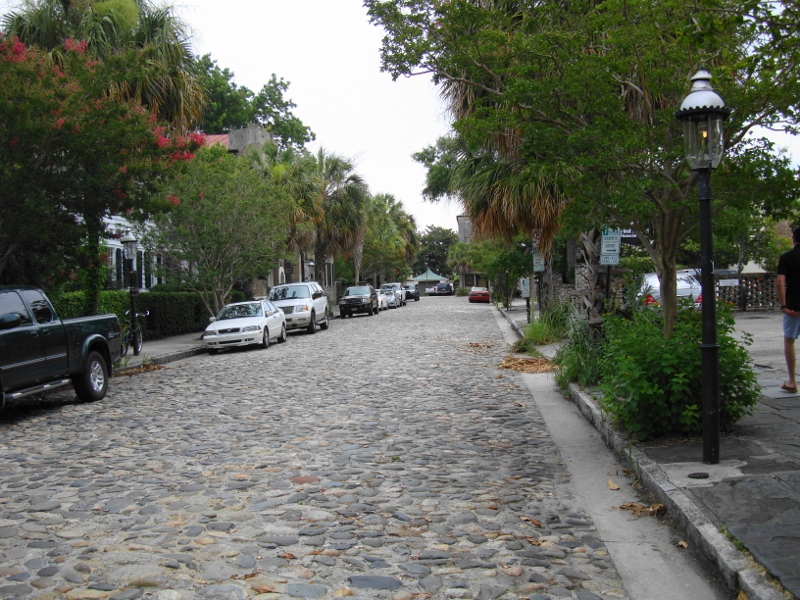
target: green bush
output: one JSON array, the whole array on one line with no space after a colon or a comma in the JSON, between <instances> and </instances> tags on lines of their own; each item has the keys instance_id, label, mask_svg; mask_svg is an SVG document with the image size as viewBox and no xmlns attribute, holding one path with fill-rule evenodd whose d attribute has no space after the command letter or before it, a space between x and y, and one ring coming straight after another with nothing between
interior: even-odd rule
<instances>
[{"instance_id":1,"label":"green bush","mask_svg":"<svg viewBox=\"0 0 800 600\"><path fill-rule=\"evenodd\" d=\"M570 303L562 303L560 304L552 304L542 311L540 317L531 321L523 330L524 338L517 344L518 351L527 352L533 347L541 345L551 344L561 340L566 337L569 331L569 325L575 311Z\"/></svg>"},{"instance_id":2,"label":"green bush","mask_svg":"<svg viewBox=\"0 0 800 600\"><path fill-rule=\"evenodd\" d=\"M555 376L556 384L565 390L570 382L575 382L584 387L596 385L600 380L604 354L603 344L600 340L595 339L592 335L587 321L574 318L569 321L567 339L559 348L553 360L559 366Z\"/></svg>"},{"instance_id":3,"label":"green bush","mask_svg":"<svg viewBox=\"0 0 800 600\"><path fill-rule=\"evenodd\" d=\"M640 440L664 436L695 436L702 431L701 349L701 314L688 305L679 310L673 333L668 341L663 336L661 311L646 309L634 310L629 317L609 316L603 322L604 336L600 384L603 394L600 404L633 437ZM720 424L724 430L747 414L751 414L759 398L759 387L746 348L752 341L746 337L740 343L733 338L734 320L729 308L718 304L719 372L724 374L719 384Z\"/></svg>"},{"instance_id":4,"label":"green bush","mask_svg":"<svg viewBox=\"0 0 800 600\"><path fill-rule=\"evenodd\" d=\"M202 331L208 323L208 312L201 300L196 294L188 292L168 293L152 291L138 294L136 298L137 313L149 312L148 316L139 320L145 340L159 339L172 336ZM115 313L123 325L128 319L125 312L130 310L130 294L126 291L102 291L99 300L99 313L104 314ZM84 316L84 297L82 292L66 292L50 298L57 312L62 319Z\"/></svg>"},{"instance_id":5,"label":"green bush","mask_svg":"<svg viewBox=\"0 0 800 600\"><path fill-rule=\"evenodd\" d=\"M455 289L455 295L461 297L469 296L470 290L470 288L460 286Z\"/></svg>"}]
</instances>

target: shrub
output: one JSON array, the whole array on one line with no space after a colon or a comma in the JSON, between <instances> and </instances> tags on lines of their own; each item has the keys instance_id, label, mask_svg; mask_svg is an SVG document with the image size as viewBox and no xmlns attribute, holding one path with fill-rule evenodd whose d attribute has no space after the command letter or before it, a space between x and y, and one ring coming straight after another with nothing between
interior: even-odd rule
<instances>
[{"instance_id":1,"label":"shrub","mask_svg":"<svg viewBox=\"0 0 800 600\"><path fill-rule=\"evenodd\" d=\"M457 287L455 291L455 295L460 297L469 296L470 290L470 288L459 286L461 287Z\"/></svg>"},{"instance_id":2,"label":"shrub","mask_svg":"<svg viewBox=\"0 0 800 600\"><path fill-rule=\"evenodd\" d=\"M136 300L137 313L150 312L148 316L139 320L145 339L159 339L171 336L202 331L208 323L208 312L198 296L190 292L168 293L152 292L140 293ZM126 291L102 291L99 297L99 313L104 314L112 313L117 315L122 325L129 319L124 313L130 310L130 294ZM66 292L50 298L58 315L63 319L85 316L85 304L83 292Z\"/></svg>"},{"instance_id":3,"label":"shrub","mask_svg":"<svg viewBox=\"0 0 800 600\"><path fill-rule=\"evenodd\" d=\"M604 352L602 341L593 338L587 320L577 319L577 311L573 318L569 321L567 339L559 348L553 360L559 366L555 376L556 384L565 390L570 382L575 382L584 387L596 385L600 381Z\"/></svg>"},{"instance_id":4,"label":"shrub","mask_svg":"<svg viewBox=\"0 0 800 600\"><path fill-rule=\"evenodd\" d=\"M528 352L532 347L554 343L566 337L569 331L569 324L575 314L575 310L569 302L559 304L551 304L541 312L539 318L532 320L523 331L524 337L518 344L519 351Z\"/></svg>"},{"instance_id":5,"label":"shrub","mask_svg":"<svg viewBox=\"0 0 800 600\"><path fill-rule=\"evenodd\" d=\"M664 340L661 311L645 309L635 310L628 316L608 316L604 321L604 356L600 386L603 392L600 405L621 424L628 433L639 440L665 436L695 436L702 431L701 349L701 314L690 306L684 306L679 312L670 340ZM759 389L746 347L752 341L746 337L741 343L732 338L734 320L729 308L718 304L718 332L720 372L725 374L719 385L719 411L721 428L726 429L746 414L751 414L759 397Z\"/></svg>"}]
</instances>

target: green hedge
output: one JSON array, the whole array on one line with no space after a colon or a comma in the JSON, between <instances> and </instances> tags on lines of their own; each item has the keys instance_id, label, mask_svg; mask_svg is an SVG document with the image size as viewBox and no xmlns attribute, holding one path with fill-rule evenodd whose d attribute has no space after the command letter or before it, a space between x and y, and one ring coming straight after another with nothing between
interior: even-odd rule
<instances>
[{"instance_id":1,"label":"green hedge","mask_svg":"<svg viewBox=\"0 0 800 600\"><path fill-rule=\"evenodd\" d=\"M137 314L149 311L149 315L141 321L144 338L152 340L204 330L208 323L208 312L197 294L187 292L166 293L162 292L139 293L136 300ZM130 309L130 294L124 291L102 291L99 300L99 313L104 314L115 313L123 324L127 319L124 313ZM50 298L60 318L70 318L84 316L85 300L82 292L66 292L55 297Z\"/></svg>"}]
</instances>

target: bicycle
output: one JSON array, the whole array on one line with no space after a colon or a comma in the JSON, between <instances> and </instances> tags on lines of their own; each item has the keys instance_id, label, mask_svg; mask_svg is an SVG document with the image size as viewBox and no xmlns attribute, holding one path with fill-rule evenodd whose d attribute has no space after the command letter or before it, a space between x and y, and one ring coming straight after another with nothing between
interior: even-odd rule
<instances>
[{"instance_id":1,"label":"bicycle","mask_svg":"<svg viewBox=\"0 0 800 600\"><path fill-rule=\"evenodd\" d=\"M149 310L142 313L136 313L136 325L135 329L131 326L130 311L126 311L124 315L128 318L123 324L123 330L121 350L121 357L126 357L129 347L133 347L136 355L141 353L143 342L141 328L139 324L139 319L149 316Z\"/></svg>"}]
</instances>

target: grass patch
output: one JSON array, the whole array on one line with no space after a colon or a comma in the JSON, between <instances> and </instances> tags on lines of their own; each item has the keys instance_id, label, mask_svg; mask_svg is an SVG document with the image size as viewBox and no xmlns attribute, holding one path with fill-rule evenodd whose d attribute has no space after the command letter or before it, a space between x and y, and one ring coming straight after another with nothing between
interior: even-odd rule
<instances>
[{"instance_id":1,"label":"grass patch","mask_svg":"<svg viewBox=\"0 0 800 600\"><path fill-rule=\"evenodd\" d=\"M536 354L536 346L552 344L565 338L569 331L569 325L574 309L569 303L555 304L542 312L539 318L530 322L523 331L524 337L515 344L515 351L521 353Z\"/></svg>"}]
</instances>

